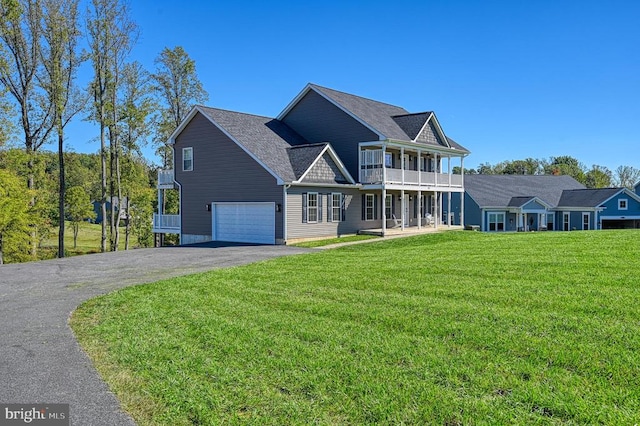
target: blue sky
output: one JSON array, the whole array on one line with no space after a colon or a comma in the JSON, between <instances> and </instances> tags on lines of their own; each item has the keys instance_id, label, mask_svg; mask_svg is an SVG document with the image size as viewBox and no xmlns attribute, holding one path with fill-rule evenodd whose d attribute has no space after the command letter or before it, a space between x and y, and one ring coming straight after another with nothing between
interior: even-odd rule
<instances>
[{"instance_id":1,"label":"blue sky","mask_svg":"<svg viewBox=\"0 0 640 426\"><path fill-rule=\"evenodd\" d=\"M572 155L589 167L597 163L613 169L622 164L640 168L640 1L517 1L464 1L460 0L388 1L201 1L131 0L132 15L142 33L131 57L153 71L153 60L164 47L183 46L196 63L199 76L210 96L208 105L221 108L274 117L310 82L404 107L411 112L434 110L446 134L472 151L464 166L475 167L484 162ZM96 152L97 142L86 142L98 135L91 127L76 122L69 130L68 144L79 152Z\"/></svg>"}]
</instances>

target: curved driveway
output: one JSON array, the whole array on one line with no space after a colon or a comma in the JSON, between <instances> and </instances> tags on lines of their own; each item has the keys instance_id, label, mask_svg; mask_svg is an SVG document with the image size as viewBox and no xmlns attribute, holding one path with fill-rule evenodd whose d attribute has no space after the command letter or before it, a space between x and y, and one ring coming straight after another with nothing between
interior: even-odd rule
<instances>
[{"instance_id":1,"label":"curved driveway","mask_svg":"<svg viewBox=\"0 0 640 426\"><path fill-rule=\"evenodd\" d=\"M192 246L135 250L73 257L64 259L0 266L0 403L70 403L72 425L134 425L133 420L121 410L118 401L98 375L85 353L81 350L67 322L71 312L84 300L128 286L224 267L236 266L271 258L307 252L311 250L284 246L221 245L208 244Z\"/></svg>"}]
</instances>

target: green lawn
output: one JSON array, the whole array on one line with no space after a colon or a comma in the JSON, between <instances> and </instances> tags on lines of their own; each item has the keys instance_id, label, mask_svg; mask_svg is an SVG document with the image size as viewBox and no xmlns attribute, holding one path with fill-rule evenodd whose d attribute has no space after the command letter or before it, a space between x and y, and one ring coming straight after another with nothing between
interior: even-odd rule
<instances>
[{"instance_id":1,"label":"green lawn","mask_svg":"<svg viewBox=\"0 0 640 426\"><path fill-rule=\"evenodd\" d=\"M640 231L621 231L522 233L501 235L472 232L449 232L344 247L130 288L89 301L73 314L71 323L80 340L115 393L139 424L189 425L194 424L490 424L638 424L640 418Z\"/></svg>"},{"instance_id":2,"label":"green lawn","mask_svg":"<svg viewBox=\"0 0 640 426\"><path fill-rule=\"evenodd\" d=\"M72 223L66 221L65 228L65 252L67 256L81 255L100 252L101 230L101 225L84 222L80 223L77 243L77 247L74 248ZM40 256L44 258L52 258L57 256L58 238L58 228L54 227L48 239L42 244ZM124 251L125 245L125 227L120 227L120 240L119 249ZM130 248L135 248L137 243L137 239L133 234L130 238ZM107 235L107 248L109 245L109 238ZM110 229L107 228L107 234Z\"/></svg>"},{"instance_id":3,"label":"green lawn","mask_svg":"<svg viewBox=\"0 0 640 426\"><path fill-rule=\"evenodd\" d=\"M350 235L341 237L308 241L293 244L294 246L310 248L315 248L330 245L342 243L355 242L380 238L381 237L370 235Z\"/></svg>"}]
</instances>

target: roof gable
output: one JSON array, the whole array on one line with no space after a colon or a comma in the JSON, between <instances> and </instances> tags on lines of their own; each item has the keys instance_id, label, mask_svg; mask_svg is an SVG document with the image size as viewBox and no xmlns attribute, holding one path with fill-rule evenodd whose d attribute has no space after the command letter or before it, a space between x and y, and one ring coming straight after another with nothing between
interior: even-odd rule
<instances>
[{"instance_id":1,"label":"roof gable","mask_svg":"<svg viewBox=\"0 0 640 426\"><path fill-rule=\"evenodd\" d=\"M354 184L355 182L328 142L326 143L302 146L290 147L289 152L290 158L296 170L297 178L296 183L350 184Z\"/></svg>"},{"instance_id":2,"label":"roof gable","mask_svg":"<svg viewBox=\"0 0 640 426\"><path fill-rule=\"evenodd\" d=\"M640 197L639 197L627 188L599 188L595 189L589 189L564 191L557 207L587 207L596 208L601 206L608 201L622 193L624 193L628 196L637 200L640 201Z\"/></svg>"},{"instance_id":3,"label":"roof gable","mask_svg":"<svg viewBox=\"0 0 640 426\"><path fill-rule=\"evenodd\" d=\"M295 173L288 158L287 149L293 144L299 144L306 143L303 138L285 124L271 118L200 106L195 106L172 135L170 140L173 144L176 138L199 112L278 180L278 184L295 180Z\"/></svg>"}]
</instances>

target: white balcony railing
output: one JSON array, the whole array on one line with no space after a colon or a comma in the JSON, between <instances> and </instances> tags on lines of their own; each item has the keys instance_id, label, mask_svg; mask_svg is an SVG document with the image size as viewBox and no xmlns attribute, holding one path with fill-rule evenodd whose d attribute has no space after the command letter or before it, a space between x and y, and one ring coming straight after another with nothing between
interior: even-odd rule
<instances>
[{"instance_id":1,"label":"white balcony railing","mask_svg":"<svg viewBox=\"0 0 640 426\"><path fill-rule=\"evenodd\" d=\"M172 187L174 184L174 171L172 170L159 170L158 173L158 186L161 187L165 186L166 187Z\"/></svg>"},{"instance_id":2,"label":"white balcony railing","mask_svg":"<svg viewBox=\"0 0 640 426\"><path fill-rule=\"evenodd\" d=\"M400 169L386 168L386 184L398 184L427 186L448 187L462 187L462 176L458 174L452 174L429 172L420 172L412 170L405 170L403 180L403 171ZM382 183L383 178L383 171L380 167L379 169L362 169L360 175L360 182L366 184Z\"/></svg>"},{"instance_id":3,"label":"white balcony railing","mask_svg":"<svg viewBox=\"0 0 640 426\"><path fill-rule=\"evenodd\" d=\"M175 215L153 214L153 232L158 233L180 233L181 228L181 224L180 215Z\"/></svg>"}]
</instances>

